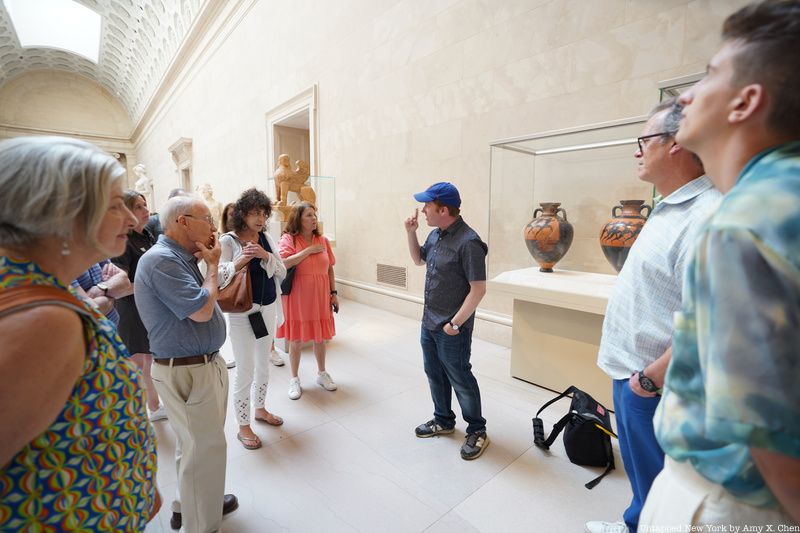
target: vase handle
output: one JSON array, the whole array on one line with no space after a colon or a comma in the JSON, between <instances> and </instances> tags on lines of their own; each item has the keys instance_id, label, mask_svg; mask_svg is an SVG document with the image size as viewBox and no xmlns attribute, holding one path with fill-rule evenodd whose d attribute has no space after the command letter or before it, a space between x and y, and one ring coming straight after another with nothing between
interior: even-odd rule
<instances>
[{"instance_id":1,"label":"vase handle","mask_svg":"<svg viewBox=\"0 0 800 533\"><path fill-rule=\"evenodd\" d=\"M617 214L617 210L623 209L621 205L617 205L612 208L612 218L616 218L620 216Z\"/></svg>"},{"instance_id":2,"label":"vase handle","mask_svg":"<svg viewBox=\"0 0 800 533\"><path fill-rule=\"evenodd\" d=\"M564 208L558 208L556 212L556 215L558 215L558 213L562 213L563 214L563 218L566 222L567 220L567 213Z\"/></svg>"},{"instance_id":3,"label":"vase handle","mask_svg":"<svg viewBox=\"0 0 800 533\"><path fill-rule=\"evenodd\" d=\"M647 214L641 216L644 216L644 218L649 218L650 215L652 210L651 206L647 204L644 204L640 209L640 215L643 208L647 210Z\"/></svg>"},{"instance_id":4,"label":"vase handle","mask_svg":"<svg viewBox=\"0 0 800 533\"><path fill-rule=\"evenodd\" d=\"M542 211L542 209L540 208L536 208L533 213L533 219L536 219L538 215L537 214L537 213Z\"/></svg>"}]
</instances>

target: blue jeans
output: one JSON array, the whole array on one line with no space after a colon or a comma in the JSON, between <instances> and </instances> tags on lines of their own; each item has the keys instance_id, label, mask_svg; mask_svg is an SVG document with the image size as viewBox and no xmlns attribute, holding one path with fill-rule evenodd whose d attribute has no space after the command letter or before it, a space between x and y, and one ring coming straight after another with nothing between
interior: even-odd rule
<instances>
[{"instance_id":1,"label":"blue jeans","mask_svg":"<svg viewBox=\"0 0 800 533\"><path fill-rule=\"evenodd\" d=\"M442 427L451 428L455 426L456 417L451 408L452 390L454 389L465 420L468 424L467 433L485 431L486 421L481 415L481 404L480 393L477 381L472 372L470 363L472 330L463 330L458 335L450 336L441 330L435 331L421 327L421 344L423 353L424 367L428 379L434 406L434 418Z\"/></svg>"},{"instance_id":2,"label":"blue jeans","mask_svg":"<svg viewBox=\"0 0 800 533\"><path fill-rule=\"evenodd\" d=\"M641 511L654 479L663 470L664 454L655 437L653 422L653 417L661 397L645 398L637 395L630 389L629 379L613 380L613 397L620 450L626 472L632 488L633 496L630 506L624 511L623 519L631 532L636 532Z\"/></svg>"}]
</instances>

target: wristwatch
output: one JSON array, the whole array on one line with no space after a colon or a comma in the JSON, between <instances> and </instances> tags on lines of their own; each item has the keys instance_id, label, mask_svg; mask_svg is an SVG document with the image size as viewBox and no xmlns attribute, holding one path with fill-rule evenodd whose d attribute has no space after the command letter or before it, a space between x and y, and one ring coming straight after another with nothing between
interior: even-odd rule
<instances>
[{"instance_id":1,"label":"wristwatch","mask_svg":"<svg viewBox=\"0 0 800 533\"><path fill-rule=\"evenodd\" d=\"M642 370L638 372L639 379L639 383L643 390L653 393L658 393L661 389L655 385L654 381L650 378L645 375Z\"/></svg>"},{"instance_id":2,"label":"wristwatch","mask_svg":"<svg viewBox=\"0 0 800 533\"><path fill-rule=\"evenodd\" d=\"M108 294L109 287L108 286L105 282L100 282L95 285L101 290L102 290L104 295L107 296Z\"/></svg>"},{"instance_id":3,"label":"wristwatch","mask_svg":"<svg viewBox=\"0 0 800 533\"><path fill-rule=\"evenodd\" d=\"M454 331L459 331L460 326L456 324L455 324L451 321L450 320L449 324Z\"/></svg>"}]
</instances>

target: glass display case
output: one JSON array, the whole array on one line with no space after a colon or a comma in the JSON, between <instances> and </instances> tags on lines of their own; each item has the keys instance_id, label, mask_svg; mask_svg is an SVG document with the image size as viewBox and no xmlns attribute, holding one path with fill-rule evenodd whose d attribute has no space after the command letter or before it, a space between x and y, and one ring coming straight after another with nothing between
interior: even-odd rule
<instances>
[{"instance_id":1,"label":"glass display case","mask_svg":"<svg viewBox=\"0 0 800 533\"><path fill-rule=\"evenodd\" d=\"M523 235L525 227L534 217L534 211L543 203L559 203L574 231L571 247L555 266L555 270L605 274L617 274L604 256L599 240L602 227L612 216L612 209L623 200L644 200L646 205L653 205L654 186L640 180L637 173L638 161L634 155L646 116L622 120L498 141L491 144L490 199L488 277L492 279L501 273L538 266L528 251Z\"/></svg>"},{"instance_id":2,"label":"glass display case","mask_svg":"<svg viewBox=\"0 0 800 533\"><path fill-rule=\"evenodd\" d=\"M321 225L323 233L333 245L336 239L336 213L335 190L335 178L331 176L309 176L307 183L311 186L316 196L316 202L318 219ZM301 200L300 196L295 192L290 191L288 195L288 200L289 208L292 204ZM269 178L267 182L267 190L274 194L275 186L275 182L274 178ZM276 210L276 216L280 217L281 208L279 206Z\"/></svg>"}]
</instances>

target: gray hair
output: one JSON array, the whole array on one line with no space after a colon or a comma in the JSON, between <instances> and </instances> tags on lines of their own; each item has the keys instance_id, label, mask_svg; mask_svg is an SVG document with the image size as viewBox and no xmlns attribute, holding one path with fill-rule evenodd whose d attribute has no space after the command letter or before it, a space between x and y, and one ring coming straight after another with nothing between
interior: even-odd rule
<instances>
[{"instance_id":1,"label":"gray hair","mask_svg":"<svg viewBox=\"0 0 800 533\"><path fill-rule=\"evenodd\" d=\"M679 130L680 121L682 117L683 106L679 103L677 95L663 101L653 108L648 116L650 118L666 110L661 121L661 131L669 133L669 136L661 137L661 143L665 142L669 139L674 139ZM694 152L690 152L694 160L700 168L700 170L704 172L703 164L699 157ZM683 149L686 150L685 146Z\"/></svg>"},{"instance_id":2,"label":"gray hair","mask_svg":"<svg viewBox=\"0 0 800 533\"><path fill-rule=\"evenodd\" d=\"M61 137L20 137L0 142L0 245L18 249L30 246L45 237L55 236L64 239L70 238L74 229L80 235L85 235L90 245L96 246L99 227L108 208L110 191L113 185L124 176L125 170L112 156L93 145L80 140Z\"/></svg>"},{"instance_id":3,"label":"gray hair","mask_svg":"<svg viewBox=\"0 0 800 533\"><path fill-rule=\"evenodd\" d=\"M678 97L671 97L657 104L651 111L647 117L650 118L668 109L661 121L661 131L668 132L672 138L677 134L683 108L678 102Z\"/></svg>"},{"instance_id":4,"label":"gray hair","mask_svg":"<svg viewBox=\"0 0 800 533\"><path fill-rule=\"evenodd\" d=\"M177 223L177 218L182 215L186 214L196 205L200 204L205 205L200 197L193 195L185 194L168 199L164 205L159 216L162 227L165 231L173 228Z\"/></svg>"}]
</instances>

